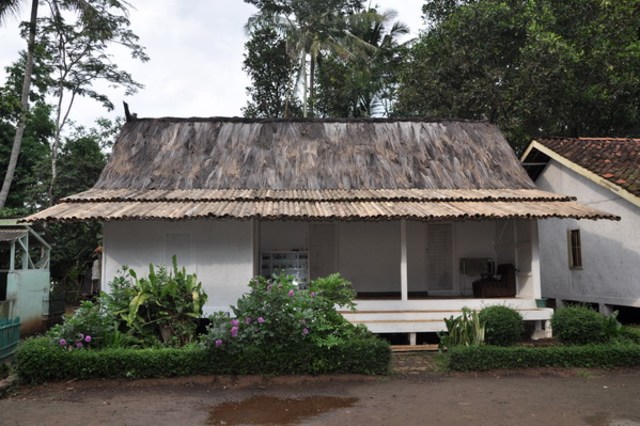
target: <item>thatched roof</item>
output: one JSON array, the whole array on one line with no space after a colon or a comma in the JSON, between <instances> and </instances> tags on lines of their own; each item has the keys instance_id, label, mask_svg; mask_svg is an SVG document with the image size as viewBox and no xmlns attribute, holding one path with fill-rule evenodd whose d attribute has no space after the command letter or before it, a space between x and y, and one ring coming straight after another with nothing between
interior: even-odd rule
<instances>
[{"instance_id":1,"label":"thatched roof","mask_svg":"<svg viewBox=\"0 0 640 426\"><path fill-rule=\"evenodd\" d=\"M535 188L498 128L488 123L372 120L255 120L220 118L208 119L168 119L141 119L126 123L114 148L112 157L96 185L96 189L306 189L316 190L337 189L517 189Z\"/></svg>"},{"instance_id":2,"label":"thatched roof","mask_svg":"<svg viewBox=\"0 0 640 426\"><path fill-rule=\"evenodd\" d=\"M537 190L497 127L488 123L420 120L254 120L233 118L136 119L126 123L118 138L111 158L93 189L64 199L62 203L30 217L29 221L52 220L76 221L81 220L166 219L214 218L302 220L458 220L472 218L544 218L548 217L611 218L615 216L577 204L573 199Z\"/></svg>"}]
</instances>

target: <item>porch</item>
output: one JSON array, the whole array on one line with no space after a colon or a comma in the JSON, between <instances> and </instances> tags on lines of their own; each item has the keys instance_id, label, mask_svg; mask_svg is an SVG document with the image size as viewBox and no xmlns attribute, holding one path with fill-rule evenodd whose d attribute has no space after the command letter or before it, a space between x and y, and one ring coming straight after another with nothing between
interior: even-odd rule
<instances>
[{"instance_id":1,"label":"porch","mask_svg":"<svg viewBox=\"0 0 640 426\"><path fill-rule=\"evenodd\" d=\"M410 333L410 342L415 342L416 333L446 331L444 318L460 315L464 307L478 310L491 305L506 305L518 310L526 321L535 321L536 332L534 337L549 337L551 331L548 322L554 310L536 307L536 299L541 297L536 220L475 220L448 222L390 221L378 222L258 222L254 231L255 274L267 276L280 272L295 276L302 286L308 280L338 272L352 283L358 294L356 312L340 312L352 323L366 325L373 333Z\"/></svg>"},{"instance_id":2,"label":"porch","mask_svg":"<svg viewBox=\"0 0 640 426\"><path fill-rule=\"evenodd\" d=\"M502 305L510 307L518 311L526 322L533 322L535 329L531 338L535 339L551 337L550 319L554 309L537 307L535 299L529 298L443 298L437 297L405 300L389 299L384 300L356 299L356 311L343 310L339 312L353 324L364 324L371 332L380 334L391 333L408 333L410 344L415 346L417 333L422 333L446 331L445 318L460 316L464 307L474 310L479 310L485 307L495 305Z\"/></svg>"}]
</instances>

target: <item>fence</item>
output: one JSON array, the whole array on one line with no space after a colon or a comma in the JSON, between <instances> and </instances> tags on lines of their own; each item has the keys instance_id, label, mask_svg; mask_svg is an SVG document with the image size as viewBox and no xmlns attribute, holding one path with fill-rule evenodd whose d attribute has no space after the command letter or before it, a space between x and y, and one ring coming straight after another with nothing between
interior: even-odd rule
<instances>
[{"instance_id":1,"label":"fence","mask_svg":"<svg viewBox=\"0 0 640 426\"><path fill-rule=\"evenodd\" d=\"M4 300L0 301L0 319L7 319L13 317L13 306L14 302L13 298L8 300Z\"/></svg>"},{"instance_id":2,"label":"fence","mask_svg":"<svg viewBox=\"0 0 640 426\"><path fill-rule=\"evenodd\" d=\"M20 318L18 317L12 319L6 319L0 318L0 363L12 357L20 337Z\"/></svg>"}]
</instances>

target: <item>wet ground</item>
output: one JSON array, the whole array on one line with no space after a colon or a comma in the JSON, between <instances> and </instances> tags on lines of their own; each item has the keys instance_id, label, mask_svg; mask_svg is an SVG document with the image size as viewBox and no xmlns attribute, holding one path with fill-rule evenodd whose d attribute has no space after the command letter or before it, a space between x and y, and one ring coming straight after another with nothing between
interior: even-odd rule
<instances>
[{"instance_id":1,"label":"wet ground","mask_svg":"<svg viewBox=\"0 0 640 426\"><path fill-rule=\"evenodd\" d=\"M434 372L434 360L431 354L394 354L394 375L383 377L348 376L225 377L217 376L129 381L123 380L100 380L54 383L32 388L19 388L0 401L0 425L223 425L256 424L349 425L450 425L464 424L483 425L600 425L640 426L640 369L600 370L568 369L544 369L482 373L450 374Z\"/></svg>"}]
</instances>

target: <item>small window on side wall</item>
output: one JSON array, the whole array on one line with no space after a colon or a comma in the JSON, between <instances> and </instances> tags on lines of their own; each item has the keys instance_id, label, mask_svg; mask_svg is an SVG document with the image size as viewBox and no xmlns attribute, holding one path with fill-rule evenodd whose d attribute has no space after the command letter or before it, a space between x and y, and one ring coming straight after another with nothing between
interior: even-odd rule
<instances>
[{"instance_id":1,"label":"small window on side wall","mask_svg":"<svg viewBox=\"0 0 640 426\"><path fill-rule=\"evenodd\" d=\"M577 229L573 230L569 230L568 233L569 262L569 269L582 269L582 254L581 243L580 230Z\"/></svg>"}]
</instances>

